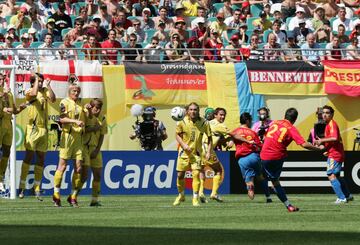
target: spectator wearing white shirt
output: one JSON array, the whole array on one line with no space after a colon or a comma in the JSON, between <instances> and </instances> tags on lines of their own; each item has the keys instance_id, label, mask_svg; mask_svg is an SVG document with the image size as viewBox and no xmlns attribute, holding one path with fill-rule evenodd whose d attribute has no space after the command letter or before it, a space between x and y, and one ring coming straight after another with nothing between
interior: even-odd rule
<instances>
[{"instance_id":1,"label":"spectator wearing white shirt","mask_svg":"<svg viewBox=\"0 0 360 245\"><path fill-rule=\"evenodd\" d=\"M53 36L50 34L46 34L45 37L44 42L46 42L38 47L39 48L38 52L40 60L45 61L49 61L56 60L56 51L52 48L54 48L52 44L53 40Z\"/></svg>"},{"instance_id":2,"label":"spectator wearing white shirt","mask_svg":"<svg viewBox=\"0 0 360 245\"><path fill-rule=\"evenodd\" d=\"M238 30L241 24L245 23L246 25L246 17L244 21L241 18L242 14L240 9L236 9L233 14L233 16L226 18L224 22L228 28L229 29L231 30L236 29Z\"/></svg>"},{"instance_id":3,"label":"spectator wearing white shirt","mask_svg":"<svg viewBox=\"0 0 360 245\"><path fill-rule=\"evenodd\" d=\"M20 60L27 60L27 61L36 59L35 58L35 56L33 52L29 49L30 45L30 37L28 33L24 33L21 37L21 41L22 43L16 47L17 51L17 55L16 55L15 59Z\"/></svg>"},{"instance_id":4,"label":"spectator wearing white shirt","mask_svg":"<svg viewBox=\"0 0 360 245\"><path fill-rule=\"evenodd\" d=\"M296 16L291 19L289 23L288 28L289 31L293 31L295 27L298 27L299 25L299 21L301 20L305 20L306 26L306 28L310 28L308 29L312 30L312 25L310 20L306 20L305 17L305 10L301 7L297 7L296 10Z\"/></svg>"},{"instance_id":5,"label":"spectator wearing white shirt","mask_svg":"<svg viewBox=\"0 0 360 245\"><path fill-rule=\"evenodd\" d=\"M16 55L16 51L14 46L13 45L14 39L14 35L12 34L7 33L6 35L5 33L5 42L4 44L0 46L0 59L3 60L13 60Z\"/></svg>"},{"instance_id":6,"label":"spectator wearing white shirt","mask_svg":"<svg viewBox=\"0 0 360 245\"><path fill-rule=\"evenodd\" d=\"M346 18L346 8L344 7L340 7L338 11L338 18L333 22L332 27L333 30L338 30L338 26L341 24L345 26L346 31L352 31L354 28L353 21L350 19Z\"/></svg>"},{"instance_id":7,"label":"spectator wearing white shirt","mask_svg":"<svg viewBox=\"0 0 360 245\"><path fill-rule=\"evenodd\" d=\"M272 33L276 36L277 40L276 42L281 45L285 44L287 40L287 38L285 32L281 31L281 26L282 22L279 20L274 20L273 24L272 25Z\"/></svg>"},{"instance_id":8,"label":"spectator wearing white shirt","mask_svg":"<svg viewBox=\"0 0 360 245\"><path fill-rule=\"evenodd\" d=\"M152 37L151 42L145 46L143 53L144 53L143 61L145 62L152 63L160 63L161 59L160 61L161 53L163 52L162 48L159 44L159 39L156 37Z\"/></svg>"}]
</instances>

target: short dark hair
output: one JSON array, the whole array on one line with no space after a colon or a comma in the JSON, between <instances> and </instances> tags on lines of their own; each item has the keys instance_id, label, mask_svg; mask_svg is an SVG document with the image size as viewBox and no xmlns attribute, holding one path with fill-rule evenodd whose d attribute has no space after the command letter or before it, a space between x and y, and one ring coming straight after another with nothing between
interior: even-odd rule
<instances>
[{"instance_id":1,"label":"short dark hair","mask_svg":"<svg viewBox=\"0 0 360 245\"><path fill-rule=\"evenodd\" d=\"M95 106L95 104L98 104L101 108L103 105L103 101L102 100L98 98L95 98L91 100L90 103L91 106Z\"/></svg>"},{"instance_id":2,"label":"short dark hair","mask_svg":"<svg viewBox=\"0 0 360 245\"><path fill-rule=\"evenodd\" d=\"M291 122L291 123L295 123L295 120L296 122L298 116L298 112L296 108L288 108L285 113L285 119Z\"/></svg>"},{"instance_id":3,"label":"short dark hair","mask_svg":"<svg viewBox=\"0 0 360 245\"><path fill-rule=\"evenodd\" d=\"M162 7L159 7L158 11L162 11L160 10L164 9L168 12L167 8L164 6L160 6Z\"/></svg>"},{"instance_id":4,"label":"short dark hair","mask_svg":"<svg viewBox=\"0 0 360 245\"><path fill-rule=\"evenodd\" d=\"M323 105L323 110L327 109L328 110L329 110L331 114L334 114L335 111L334 110L331 106L325 105L324 107Z\"/></svg>"},{"instance_id":5,"label":"short dark hair","mask_svg":"<svg viewBox=\"0 0 360 245\"><path fill-rule=\"evenodd\" d=\"M252 117L250 113L246 112L245 112L241 114L240 117L240 124L246 124L247 121L252 121Z\"/></svg>"},{"instance_id":6,"label":"short dark hair","mask_svg":"<svg viewBox=\"0 0 360 245\"><path fill-rule=\"evenodd\" d=\"M214 114L217 115L220 111L224 111L224 112L226 116L227 112L225 108L223 108L219 107L215 109Z\"/></svg>"}]
</instances>

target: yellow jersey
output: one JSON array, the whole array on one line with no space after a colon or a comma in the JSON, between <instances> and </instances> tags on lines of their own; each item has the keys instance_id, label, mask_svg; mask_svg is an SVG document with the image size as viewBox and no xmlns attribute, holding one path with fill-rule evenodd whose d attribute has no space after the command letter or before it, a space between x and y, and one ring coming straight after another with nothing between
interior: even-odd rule
<instances>
[{"instance_id":1,"label":"yellow jersey","mask_svg":"<svg viewBox=\"0 0 360 245\"><path fill-rule=\"evenodd\" d=\"M92 146L96 147L98 144L100 136L108 133L107 121L104 115L100 115L97 117L93 116L92 118L87 117L86 120L85 124L85 128L91 126L91 127L94 126L98 125L101 126L101 129L97 131L93 132L89 132L84 134L83 143L88 146Z\"/></svg>"},{"instance_id":2,"label":"yellow jersey","mask_svg":"<svg viewBox=\"0 0 360 245\"><path fill-rule=\"evenodd\" d=\"M196 17L197 15L197 10L200 5L197 1L194 3L193 3L189 0L187 1L183 1L182 3L185 8L185 10L184 15L190 17Z\"/></svg>"},{"instance_id":3,"label":"yellow jersey","mask_svg":"<svg viewBox=\"0 0 360 245\"><path fill-rule=\"evenodd\" d=\"M66 98L60 101L60 114L63 115L68 118L83 121L85 124L85 111L79 100L75 101L69 98ZM84 128L77 125L78 124L72 123L67 123L62 125L62 128L63 132L68 133L76 132L77 133L83 133Z\"/></svg>"},{"instance_id":4,"label":"yellow jersey","mask_svg":"<svg viewBox=\"0 0 360 245\"><path fill-rule=\"evenodd\" d=\"M220 139L222 138L226 138L230 131L225 124L226 123L221 123L216 119L212 119L214 120L209 121L210 129L211 127L212 145L212 149L214 149L217 145ZM206 146L208 142L208 138L204 136L203 138L203 142Z\"/></svg>"},{"instance_id":5,"label":"yellow jersey","mask_svg":"<svg viewBox=\"0 0 360 245\"><path fill-rule=\"evenodd\" d=\"M10 92L8 92L5 96L4 94L1 100L2 105L1 107L3 108L13 108L14 106L14 97L12 93ZM2 121L1 128L3 130L11 129L12 127L11 121L12 119L12 114L4 113L2 109ZM3 93L3 87L0 87L0 92Z\"/></svg>"},{"instance_id":6,"label":"yellow jersey","mask_svg":"<svg viewBox=\"0 0 360 245\"><path fill-rule=\"evenodd\" d=\"M26 100L30 105L28 108L28 125L36 126L40 128L47 128L48 122L48 100L50 97L50 93L48 89L47 88L43 88L38 90L38 92L36 96L30 96L30 93L31 89L28 90L25 95Z\"/></svg>"},{"instance_id":7,"label":"yellow jersey","mask_svg":"<svg viewBox=\"0 0 360 245\"><path fill-rule=\"evenodd\" d=\"M182 121L178 122L177 126L176 127L176 133L182 136L182 140L191 148L191 153L200 156L202 151L202 140L205 135L210 138L211 134L211 130L208 121L202 118L200 118L194 122L189 118L191 117L186 116ZM180 147L178 152L182 151L182 148Z\"/></svg>"}]
</instances>

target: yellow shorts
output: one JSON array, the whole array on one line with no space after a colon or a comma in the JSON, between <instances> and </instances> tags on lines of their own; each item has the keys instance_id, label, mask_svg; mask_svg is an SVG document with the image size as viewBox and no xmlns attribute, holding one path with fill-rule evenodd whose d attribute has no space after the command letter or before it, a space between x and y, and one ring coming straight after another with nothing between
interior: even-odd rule
<instances>
[{"instance_id":1,"label":"yellow shorts","mask_svg":"<svg viewBox=\"0 0 360 245\"><path fill-rule=\"evenodd\" d=\"M2 128L0 130L0 144L3 145L11 146L12 145L12 141L13 133L11 121L9 122L2 122ZM4 118L3 120L5 120Z\"/></svg>"},{"instance_id":2,"label":"yellow shorts","mask_svg":"<svg viewBox=\"0 0 360 245\"><path fill-rule=\"evenodd\" d=\"M205 144L202 145L203 152L202 150L202 154L201 156L203 160L203 163L201 164L209 166L219 163L219 160L214 150L211 151L209 160L205 160L206 158L206 152L207 148Z\"/></svg>"},{"instance_id":3,"label":"yellow shorts","mask_svg":"<svg viewBox=\"0 0 360 245\"><path fill-rule=\"evenodd\" d=\"M205 160L206 157L206 153L204 153L202 154L203 162L202 164L204 165L211 166L215 164L219 163L219 160L215 152L213 150L210 155L210 156L209 160Z\"/></svg>"},{"instance_id":4,"label":"yellow shorts","mask_svg":"<svg viewBox=\"0 0 360 245\"><path fill-rule=\"evenodd\" d=\"M85 166L93 168L102 168L102 155L101 151L97 154L96 158L92 159L90 157L91 153L97 148L94 146L90 146L84 145L83 150L83 166Z\"/></svg>"},{"instance_id":5,"label":"yellow shorts","mask_svg":"<svg viewBox=\"0 0 360 245\"><path fill-rule=\"evenodd\" d=\"M45 152L47 151L48 141L48 133L47 129L43 128L34 127L30 125L27 125L26 129L24 146L26 150L33 151Z\"/></svg>"},{"instance_id":6,"label":"yellow shorts","mask_svg":"<svg viewBox=\"0 0 360 245\"><path fill-rule=\"evenodd\" d=\"M177 165L176 170L179 171L197 170L201 170L202 168L201 157L194 154L188 155L182 151L181 151L177 159Z\"/></svg>"},{"instance_id":7,"label":"yellow shorts","mask_svg":"<svg viewBox=\"0 0 360 245\"><path fill-rule=\"evenodd\" d=\"M60 144L59 157L66 160L74 159L79 160L83 160L83 149L82 134L80 133L70 133L62 132L60 140Z\"/></svg>"}]
</instances>

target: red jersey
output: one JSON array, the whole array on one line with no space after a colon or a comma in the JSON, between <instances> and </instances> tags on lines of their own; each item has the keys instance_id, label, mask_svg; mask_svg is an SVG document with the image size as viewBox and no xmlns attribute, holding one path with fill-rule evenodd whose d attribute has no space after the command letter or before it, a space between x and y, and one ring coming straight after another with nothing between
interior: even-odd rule
<instances>
[{"instance_id":1,"label":"red jersey","mask_svg":"<svg viewBox=\"0 0 360 245\"><path fill-rule=\"evenodd\" d=\"M279 160L285 158L287 155L287 147L293 140L299 145L305 143L305 141L296 128L289 121L284 119L285 120L279 120L273 121L268 130L265 136L264 140L264 144L261 151L260 156L262 160Z\"/></svg>"},{"instance_id":2,"label":"red jersey","mask_svg":"<svg viewBox=\"0 0 360 245\"><path fill-rule=\"evenodd\" d=\"M115 64L117 64L117 54L121 51L117 50L113 50L107 49L105 48L122 48L121 44L117 41L110 42L110 40L107 40L101 43L101 48L105 49L102 52L104 56L104 58L111 61Z\"/></svg>"},{"instance_id":3,"label":"red jersey","mask_svg":"<svg viewBox=\"0 0 360 245\"><path fill-rule=\"evenodd\" d=\"M337 139L336 141L332 142L328 142L324 143L326 149L328 153L328 157L333 159L338 162L344 162L344 149L342 141L340 134L339 128L337 124L334 120L332 120L326 125L325 130L325 138L331 138L333 137Z\"/></svg>"},{"instance_id":4,"label":"red jersey","mask_svg":"<svg viewBox=\"0 0 360 245\"><path fill-rule=\"evenodd\" d=\"M261 148L261 143L260 139L256 133L252 130L248 128L242 127L235 129L232 133L240 136L250 141L254 140L254 144L249 144L245 142L234 140L234 142L236 146L236 151L235 156L238 160L238 158L246 156L254 152L259 152Z\"/></svg>"}]
</instances>

